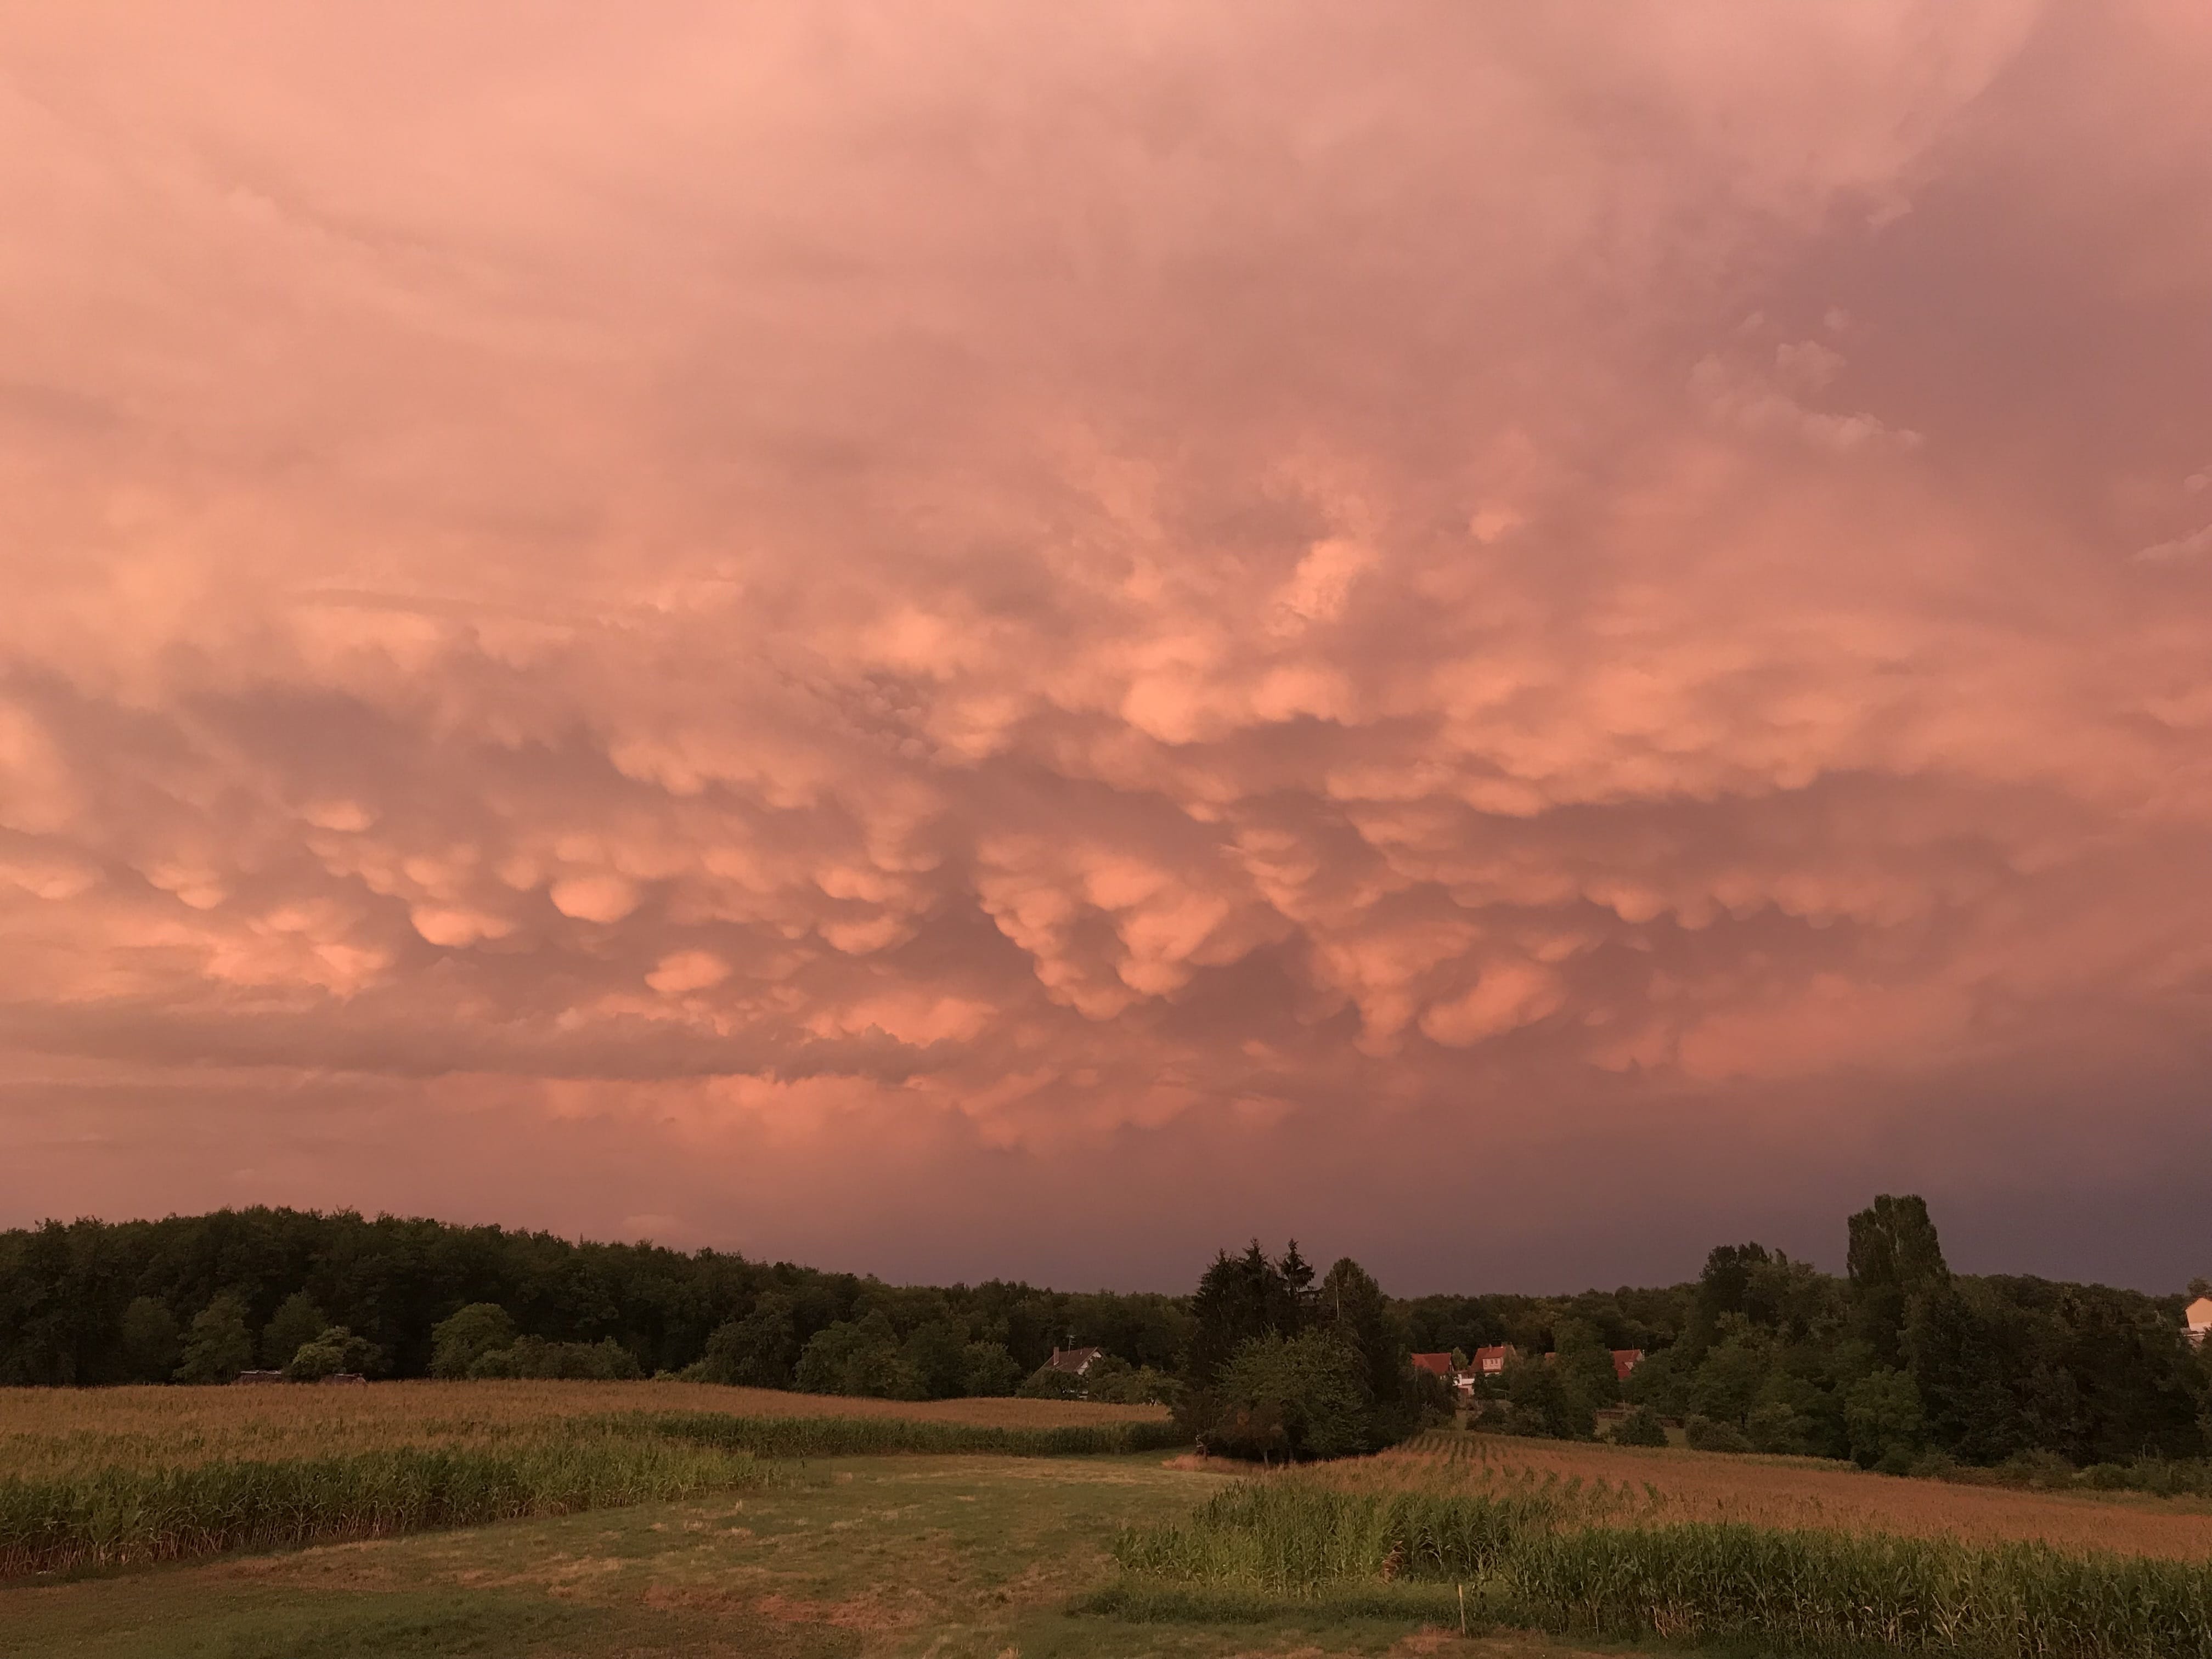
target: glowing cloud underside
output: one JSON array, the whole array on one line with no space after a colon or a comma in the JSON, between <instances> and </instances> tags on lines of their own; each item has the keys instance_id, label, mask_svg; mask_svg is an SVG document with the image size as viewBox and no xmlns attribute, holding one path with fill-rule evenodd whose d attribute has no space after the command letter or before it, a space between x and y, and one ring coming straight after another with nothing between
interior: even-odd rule
<instances>
[{"instance_id":1,"label":"glowing cloud underside","mask_svg":"<svg viewBox=\"0 0 2212 1659\"><path fill-rule=\"evenodd\" d=\"M1753 1221L1824 1248L1863 1179L1986 1201L2033 1190L2128 1216L2199 1149L2212 936L2212 155L2202 138L2212 27L2200 6L1853 3L1803 6L811 6L635 15L535 5L145 14L33 8L0 25L0 272L18 322L0 340L0 1221L271 1200L359 1204L709 1241L880 1268L1176 1281L1189 1254L1261 1225L1328 1231L1415 1281L1642 1277ZM2123 1238L2107 1271L2180 1267Z\"/></svg>"}]
</instances>

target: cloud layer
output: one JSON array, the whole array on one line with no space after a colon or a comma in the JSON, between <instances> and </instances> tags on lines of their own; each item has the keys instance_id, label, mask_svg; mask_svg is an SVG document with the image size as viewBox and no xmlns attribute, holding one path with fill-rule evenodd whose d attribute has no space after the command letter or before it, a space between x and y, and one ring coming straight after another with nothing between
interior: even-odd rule
<instances>
[{"instance_id":1,"label":"cloud layer","mask_svg":"<svg viewBox=\"0 0 2212 1659\"><path fill-rule=\"evenodd\" d=\"M1948 1194L1989 1252L2018 1261L2055 1201L2093 1220L2040 1266L2148 1279L2194 1270L2157 1197L2200 1146L2212 962L2212 165L2197 109L2212 35L2197 7L1850 3L1761 12L1723 6L719 8L387 8L356 20L220 7L175 25L87 5L0 25L1 271L16 316L0 366L0 1209L7 1218L290 1198L635 1231L878 1268L1176 1282L1192 1255L1265 1224L1379 1259L1411 1285L1667 1274L1753 1223L1819 1254L1861 1182Z\"/></svg>"}]
</instances>

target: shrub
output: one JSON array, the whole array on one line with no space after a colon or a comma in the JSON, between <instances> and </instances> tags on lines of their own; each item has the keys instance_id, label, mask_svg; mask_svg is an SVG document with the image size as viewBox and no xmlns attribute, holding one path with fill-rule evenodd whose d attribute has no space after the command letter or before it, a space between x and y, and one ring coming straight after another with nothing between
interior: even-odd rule
<instances>
[{"instance_id":1,"label":"shrub","mask_svg":"<svg viewBox=\"0 0 2212 1659\"><path fill-rule=\"evenodd\" d=\"M1814 1455L1813 1425L1805 1414L1784 1401L1771 1401L1753 1407L1745 1422L1745 1433L1751 1448L1763 1453L1802 1455Z\"/></svg>"},{"instance_id":2,"label":"shrub","mask_svg":"<svg viewBox=\"0 0 2212 1659\"><path fill-rule=\"evenodd\" d=\"M475 1364L486 1354L509 1348L518 1337L515 1322L504 1308L495 1303L481 1302L466 1304L432 1328L432 1376L455 1380L469 1376Z\"/></svg>"},{"instance_id":3,"label":"shrub","mask_svg":"<svg viewBox=\"0 0 2212 1659\"><path fill-rule=\"evenodd\" d=\"M313 1341L301 1346L283 1370L287 1382L318 1382L343 1373L363 1373L376 1366L381 1357L378 1347L343 1327L332 1327L323 1331Z\"/></svg>"},{"instance_id":4,"label":"shrub","mask_svg":"<svg viewBox=\"0 0 2212 1659\"><path fill-rule=\"evenodd\" d=\"M1662 1419L1648 1407L1636 1407L1613 1430L1611 1437L1615 1444L1626 1446L1664 1447L1668 1442Z\"/></svg>"},{"instance_id":5,"label":"shrub","mask_svg":"<svg viewBox=\"0 0 2212 1659\"><path fill-rule=\"evenodd\" d=\"M1728 1453L1747 1453L1755 1449L1751 1440L1735 1425L1692 1414L1685 1423L1686 1444L1692 1449Z\"/></svg>"},{"instance_id":6,"label":"shrub","mask_svg":"<svg viewBox=\"0 0 2212 1659\"><path fill-rule=\"evenodd\" d=\"M551 1341L525 1335L507 1348L482 1354L469 1370L471 1377L550 1380L629 1381L640 1379L644 1373L635 1356L610 1337L597 1343Z\"/></svg>"},{"instance_id":7,"label":"shrub","mask_svg":"<svg viewBox=\"0 0 2212 1659\"><path fill-rule=\"evenodd\" d=\"M1080 1376L1045 1364L1023 1380L1017 1392L1024 1398L1084 1400L1115 1404L1175 1404L1179 1387L1174 1379L1151 1367L1134 1367L1115 1355L1100 1355Z\"/></svg>"}]
</instances>

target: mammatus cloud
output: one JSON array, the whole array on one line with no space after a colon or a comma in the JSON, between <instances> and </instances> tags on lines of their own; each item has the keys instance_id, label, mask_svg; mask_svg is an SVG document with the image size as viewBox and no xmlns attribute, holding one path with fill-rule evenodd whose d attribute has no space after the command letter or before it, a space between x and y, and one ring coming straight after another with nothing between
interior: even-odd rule
<instances>
[{"instance_id":1,"label":"mammatus cloud","mask_svg":"<svg viewBox=\"0 0 2212 1659\"><path fill-rule=\"evenodd\" d=\"M15 1152L11 1213L295 1197L654 1231L908 1270L1142 1275L1254 1225L1328 1226L1419 1281L1469 1282L1549 1230L1576 1241L1529 1272L1626 1279L1744 1212L1824 1245L1835 1188L1918 1183L1986 1207L2005 1191L2142 1194L2192 1122L2212 966L2212 612L2200 521L2212 237L2167 206L2212 186L2194 112L2212 32L2192 7L1895 3L1735 8L976 8L932 21L863 4L601 22L591 10L402 8L351 23L240 9L173 33L90 9L15 20L0 35L0 174L18 209L6 280L42 322L0 347L0 1091ZM1036 1233L1075 1212L1121 1240L1079 1261ZM1452 1223L1404 1237L1408 1182ZM2102 1270L2172 1266L2143 1237Z\"/></svg>"}]
</instances>

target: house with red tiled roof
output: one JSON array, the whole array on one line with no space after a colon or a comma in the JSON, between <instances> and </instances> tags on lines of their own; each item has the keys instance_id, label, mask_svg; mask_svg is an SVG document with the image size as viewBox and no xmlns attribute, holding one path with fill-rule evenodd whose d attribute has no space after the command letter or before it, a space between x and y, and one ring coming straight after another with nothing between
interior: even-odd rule
<instances>
[{"instance_id":1,"label":"house with red tiled roof","mask_svg":"<svg viewBox=\"0 0 2212 1659\"><path fill-rule=\"evenodd\" d=\"M2187 1305L2185 1313L2188 1338L2191 1343L2202 1346L2212 1332L2212 1296L2199 1296Z\"/></svg>"},{"instance_id":2,"label":"house with red tiled roof","mask_svg":"<svg viewBox=\"0 0 2212 1659\"><path fill-rule=\"evenodd\" d=\"M1639 1349L1610 1350L1617 1379L1625 1382L1635 1368L1645 1356L1644 1351Z\"/></svg>"},{"instance_id":3,"label":"house with red tiled roof","mask_svg":"<svg viewBox=\"0 0 2212 1659\"><path fill-rule=\"evenodd\" d=\"M1066 1375L1080 1377L1105 1353L1103 1348L1094 1346L1062 1350L1055 1345L1046 1364L1048 1369Z\"/></svg>"},{"instance_id":4,"label":"house with red tiled roof","mask_svg":"<svg viewBox=\"0 0 2212 1659\"><path fill-rule=\"evenodd\" d=\"M1508 1365L1519 1358L1519 1351L1515 1346L1509 1344L1477 1347L1470 1357L1469 1371L1478 1376L1493 1377L1502 1374Z\"/></svg>"},{"instance_id":5,"label":"house with red tiled roof","mask_svg":"<svg viewBox=\"0 0 2212 1659\"><path fill-rule=\"evenodd\" d=\"M1410 1356L1412 1364L1415 1369L1427 1372L1448 1382L1454 1381L1455 1370L1449 1352L1432 1353L1414 1353Z\"/></svg>"}]
</instances>

